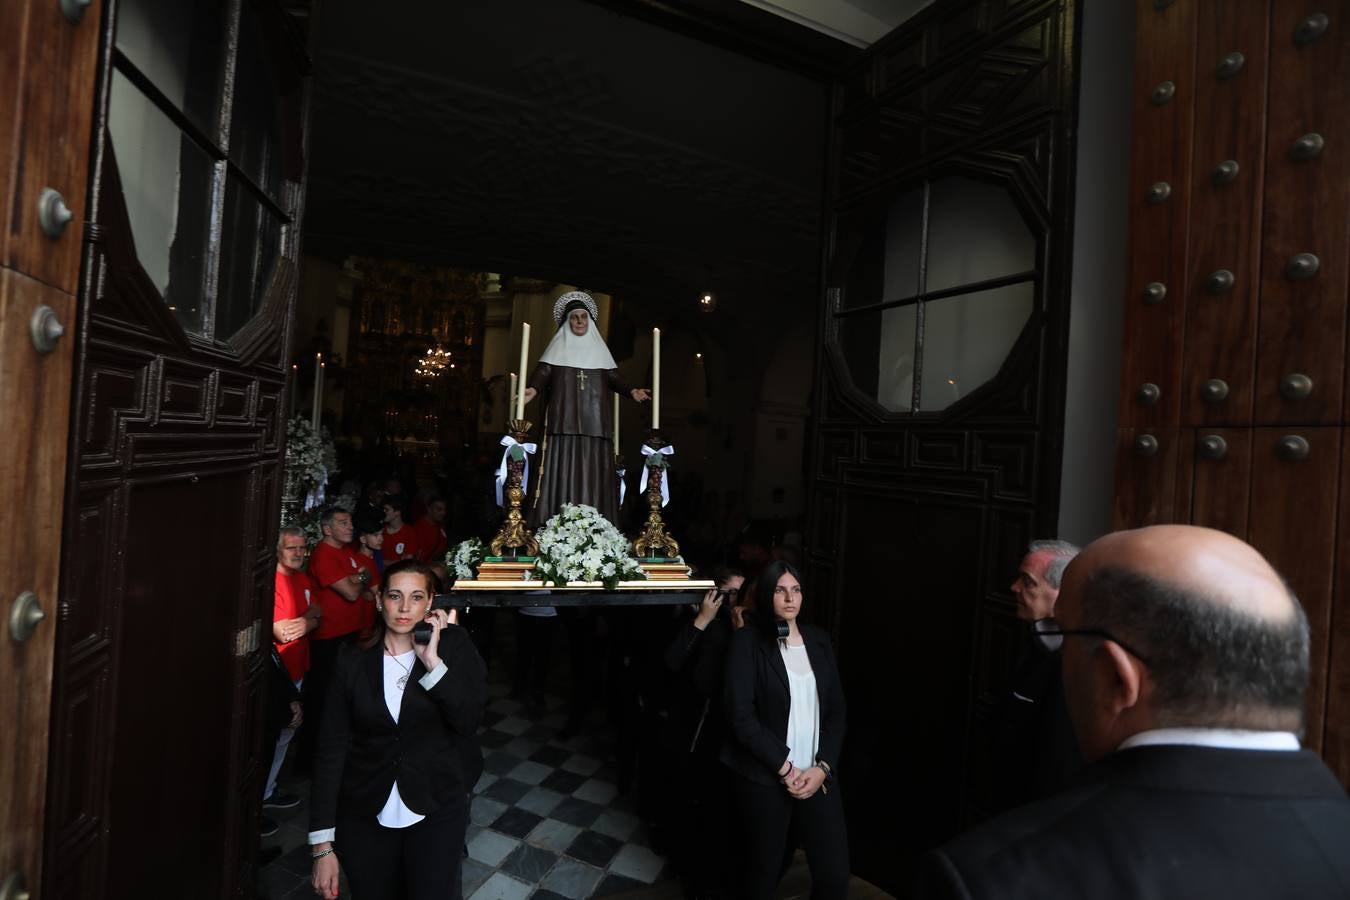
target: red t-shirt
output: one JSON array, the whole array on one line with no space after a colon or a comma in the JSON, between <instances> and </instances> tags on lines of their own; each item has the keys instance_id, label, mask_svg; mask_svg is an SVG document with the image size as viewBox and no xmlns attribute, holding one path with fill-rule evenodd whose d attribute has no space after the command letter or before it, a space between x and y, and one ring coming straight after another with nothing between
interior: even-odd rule
<instances>
[{"instance_id":1,"label":"red t-shirt","mask_svg":"<svg viewBox=\"0 0 1350 900\"><path fill-rule=\"evenodd\" d=\"M386 565L399 560L409 558L417 558L419 545L418 535L414 527L405 523L397 532L388 532L387 527L382 551Z\"/></svg>"},{"instance_id":2,"label":"red t-shirt","mask_svg":"<svg viewBox=\"0 0 1350 900\"><path fill-rule=\"evenodd\" d=\"M448 537L443 525L436 523L424 516L415 523L414 527L416 535L419 559L424 562L432 562L439 563L444 562L444 557L448 548Z\"/></svg>"},{"instance_id":3,"label":"red t-shirt","mask_svg":"<svg viewBox=\"0 0 1350 900\"><path fill-rule=\"evenodd\" d=\"M275 581L273 621L303 617L312 602L313 584L309 574L304 569L284 573L278 570ZM299 681L309 669L309 637L307 634L288 642L274 644L292 681Z\"/></svg>"},{"instance_id":4,"label":"red t-shirt","mask_svg":"<svg viewBox=\"0 0 1350 900\"><path fill-rule=\"evenodd\" d=\"M309 562L309 573L320 586L317 592L317 599L322 611L319 627L311 636L317 639L326 639L340 637L360 630L363 622L363 606L369 605L366 600L349 601L332 589L332 585L344 578L360 571L360 565L356 559L357 553L349 547L335 548L321 540L315 547Z\"/></svg>"},{"instance_id":5,"label":"red t-shirt","mask_svg":"<svg viewBox=\"0 0 1350 900\"><path fill-rule=\"evenodd\" d=\"M372 591L377 591L380 583L380 572L373 556L368 556L358 550L354 554L359 565L370 573L370 579L367 585ZM368 631L375 621L376 612L374 603L363 598L359 603L361 607L361 628L363 632Z\"/></svg>"}]
</instances>

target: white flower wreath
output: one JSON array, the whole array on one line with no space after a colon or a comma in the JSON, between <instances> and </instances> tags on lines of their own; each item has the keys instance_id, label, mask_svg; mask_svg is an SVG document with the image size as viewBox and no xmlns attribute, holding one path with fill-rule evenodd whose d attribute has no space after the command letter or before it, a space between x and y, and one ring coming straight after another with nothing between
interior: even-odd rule
<instances>
[{"instance_id":1,"label":"white flower wreath","mask_svg":"<svg viewBox=\"0 0 1350 900\"><path fill-rule=\"evenodd\" d=\"M560 512L548 520L536 535L539 549L534 571L536 578L560 587L570 581L601 581L606 590L614 590L621 580L642 580L646 578L638 562L629 555L629 543L626 537L594 507L580 504L565 504Z\"/></svg>"}]
</instances>

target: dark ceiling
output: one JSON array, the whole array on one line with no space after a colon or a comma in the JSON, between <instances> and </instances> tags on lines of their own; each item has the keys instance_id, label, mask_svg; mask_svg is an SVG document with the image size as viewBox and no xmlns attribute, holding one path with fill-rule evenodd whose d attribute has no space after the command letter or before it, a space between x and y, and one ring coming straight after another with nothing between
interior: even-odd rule
<instances>
[{"instance_id":1,"label":"dark ceiling","mask_svg":"<svg viewBox=\"0 0 1350 900\"><path fill-rule=\"evenodd\" d=\"M552 279L651 303L679 303L711 289L721 298L810 302L817 296L828 86L824 71L856 51L786 22L758 27L773 16L717 30L699 13L672 15L668 6L633 0L459 0L455 2L323 0L316 20L315 83L305 235L306 252L333 259L360 253Z\"/></svg>"}]
</instances>

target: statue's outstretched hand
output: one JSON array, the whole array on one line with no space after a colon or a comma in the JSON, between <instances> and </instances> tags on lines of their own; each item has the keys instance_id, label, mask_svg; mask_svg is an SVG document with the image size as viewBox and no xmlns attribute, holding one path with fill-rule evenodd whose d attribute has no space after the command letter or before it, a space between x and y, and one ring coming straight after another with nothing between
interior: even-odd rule
<instances>
[{"instance_id":1,"label":"statue's outstretched hand","mask_svg":"<svg viewBox=\"0 0 1350 900\"><path fill-rule=\"evenodd\" d=\"M523 394L524 400L527 403L531 402L537 394L537 390L532 387L526 387Z\"/></svg>"},{"instance_id":2,"label":"statue's outstretched hand","mask_svg":"<svg viewBox=\"0 0 1350 900\"><path fill-rule=\"evenodd\" d=\"M635 401L640 403L649 399L650 397L650 391L643 388L635 388L631 390L630 394ZM529 398L527 394L527 402Z\"/></svg>"}]
</instances>

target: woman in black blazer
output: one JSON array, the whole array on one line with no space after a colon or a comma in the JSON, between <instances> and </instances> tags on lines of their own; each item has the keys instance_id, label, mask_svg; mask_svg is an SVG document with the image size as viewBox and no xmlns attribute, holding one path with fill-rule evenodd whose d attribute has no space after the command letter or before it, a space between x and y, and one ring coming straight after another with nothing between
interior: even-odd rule
<instances>
[{"instance_id":1,"label":"woman in black blazer","mask_svg":"<svg viewBox=\"0 0 1350 900\"><path fill-rule=\"evenodd\" d=\"M728 657L725 684L725 706L732 734L720 758L735 774L735 792L747 837L744 894L752 900L772 897L792 846L804 848L813 879L813 898L844 898L847 893L849 865L846 832L835 767L840 757L845 729L845 704L838 671L827 634L811 626L796 624L803 600L799 573L791 564L777 560L765 567L754 588L754 622L734 635Z\"/></svg>"},{"instance_id":2,"label":"woman in black blazer","mask_svg":"<svg viewBox=\"0 0 1350 900\"><path fill-rule=\"evenodd\" d=\"M461 852L467 827L471 791L482 772L482 755L476 734L486 705L486 669L468 634L443 610L430 610L436 582L428 565L407 559L387 567L377 602L378 617L370 639L344 648L335 666L319 735L312 789L310 839L314 890L327 899L338 895L338 851L355 900L461 897ZM433 625L427 644L414 643L414 627L423 620Z\"/></svg>"}]
</instances>

